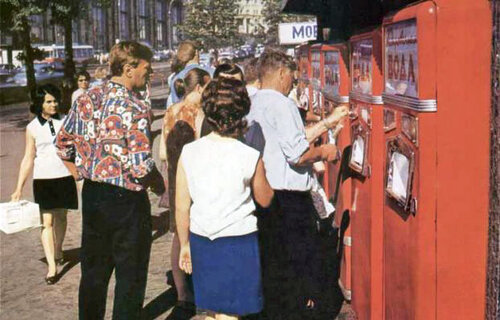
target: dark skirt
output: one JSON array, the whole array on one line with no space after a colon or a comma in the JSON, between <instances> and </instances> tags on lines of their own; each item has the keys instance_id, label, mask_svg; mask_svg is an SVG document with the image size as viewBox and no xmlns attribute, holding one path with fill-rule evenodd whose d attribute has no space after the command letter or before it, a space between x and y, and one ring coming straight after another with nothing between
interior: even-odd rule
<instances>
[{"instance_id":1,"label":"dark skirt","mask_svg":"<svg viewBox=\"0 0 500 320\"><path fill-rule=\"evenodd\" d=\"M66 177L51 179L33 179L33 190L35 201L39 206L39 208L44 210L53 209L78 209L78 202L76 184L74 179L71 175Z\"/></svg>"},{"instance_id":2,"label":"dark skirt","mask_svg":"<svg viewBox=\"0 0 500 320\"><path fill-rule=\"evenodd\" d=\"M246 315L261 312L263 305L260 262L257 231L248 235L218 238L213 241L205 237L190 233L190 242L193 270L193 279L195 302L197 308L230 315Z\"/></svg>"}]
</instances>

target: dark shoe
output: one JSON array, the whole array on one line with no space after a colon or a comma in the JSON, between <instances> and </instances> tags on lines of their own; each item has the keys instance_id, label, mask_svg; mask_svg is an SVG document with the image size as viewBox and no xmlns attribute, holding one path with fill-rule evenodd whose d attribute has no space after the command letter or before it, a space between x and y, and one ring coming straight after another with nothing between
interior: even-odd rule
<instances>
[{"instance_id":1,"label":"dark shoe","mask_svg":"<svg viewBox=\"0 0 500 320\"><path fill-rule=\"evenodd\" d=\"M58 275L56 271L56 274L53 276L49 277L45 277L45 281L47 285L54 285L58 280Z\"/></svg>"},{"instance_id":2,"label":"dark shoe","mask_svg":"<svg viewBox=\"0 0 500 320\"><path fill-rule=\"evenodd\" d=\"M63 256L62 258L56 259L55 258L56 265L61 266L68 262Z\"/></svg>"},{"instance_id":3,"label":"dark shoe","mask_svg":"<svg viewBox=\"0 0 500 320\"><path fill-rule=\"evenodd\" d=\"M178 301L173 309L171 315L170 313L169 319L176 320L188 320L195 316L196 314L196 308L194 304L190 302L184 301Z\"/></svg>"}]
</instances>

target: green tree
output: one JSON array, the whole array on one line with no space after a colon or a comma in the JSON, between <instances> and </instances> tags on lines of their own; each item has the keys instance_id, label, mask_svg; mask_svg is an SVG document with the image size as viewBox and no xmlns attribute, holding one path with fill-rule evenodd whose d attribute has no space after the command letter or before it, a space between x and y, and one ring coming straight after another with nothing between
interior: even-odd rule
<instances>
[{"instance_id":1,"label":"green tree","mask_svg":"<svg viewBox=\"0 0 500 320\"><path fill-rule=\"evenodd\" d=\"M178 26L182 34L184 39L194 40L200 42L205 49L215 49L227 46L233 46L239 44L240 40L238 36L238 26L235 18L238 10L238 5L236 1L232 0L190 0L185 7L186 17L182 25Z\"/></svg>"},{"instance_id":2,"label":"green tree","mask_svg":"<svg viewBox=\"0 0 500 320\"><path fill-rule=\"evenodd\" d=\"M262 12L265 22L269 29L261 29L260 37L264 38L266 43L274 45L280 44L279 43L278 27L280 23L289 22L303 22L315 20L315 16L305 15L300 15L286 14L282 13L281 8L281 0L263 0L264 8Z\"/></svg>"},{"instance_id":3,"label":"green tree","mask_svg":"<svg viewBox=\"0 0 500 320\"><path fill-rule=\"evenodd\" d=\"M41 14L45 9L43 4L41 1L33 0L0 0L0 30L8 32L17 33L22 41L22 45L24 52L25 64L28 90L31 98L33 97L36 89L36 82L34 66L35 53L31 43L30 32L31 34L30 17L34 15Z\"/></svg>"}]
</instances>

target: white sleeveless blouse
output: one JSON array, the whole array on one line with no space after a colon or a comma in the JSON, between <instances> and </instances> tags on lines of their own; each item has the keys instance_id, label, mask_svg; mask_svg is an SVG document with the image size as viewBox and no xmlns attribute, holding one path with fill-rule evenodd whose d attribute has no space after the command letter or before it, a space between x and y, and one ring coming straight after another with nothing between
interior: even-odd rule
<instances>
[{"instance_id":1,"label":"white sleeveless blouse","mask_svg":"<svg viewBox=\"0 0 500 320\"><path fill-rule=\"evenodd\" d=\"M35 140L36 154L34 162L33 179L51 179L64 177L70 175L69 170L64 165L61 159L57 155L54 143L56 136L62 125L63 120L51 119L48 121L40 117L36 117L28 124L27 129L34 138Z\"/></svg>"},{"instance_id":2,"label":"white sleeveless blouse","mask_svg":"<svg viewBox=\"0 0 500 320\"><path fill-rule=\"evenodd\" d=\"M210 238L212 240L220 237L245 235L257 231L257 220L254 215L255 205L251 195L251 183L260 154L254 149L235 139L215 137L213 133L184 146L180 158L186 174L190 195L193 202L190 211L190 231L198 235Z\"/></svg>"}]
</instances>

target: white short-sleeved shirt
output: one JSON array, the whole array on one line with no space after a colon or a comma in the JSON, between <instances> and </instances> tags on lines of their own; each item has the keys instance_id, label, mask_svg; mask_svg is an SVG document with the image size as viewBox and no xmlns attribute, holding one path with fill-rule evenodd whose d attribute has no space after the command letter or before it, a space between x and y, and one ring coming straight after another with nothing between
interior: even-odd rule
<instances>
[{"instance_id":1,"label":"white short-sleeved shirt","mask_svg":"<svg viewBox=\"0 0 500 320\"><path fill-rule=\"evenodd\" d=\"M251 195L251 183L260 154L254 149L235 139L221 137L213 133L184 146L180 158L186 174L189 191L192 201L192 205L190 209L190 231L198 235L206 237L212 240L217 238L231 236L240 236L257 231L257 220L253 213L255 209L255 205Z\"/></svg>"},{"instance_id":2,"label":"white short-sleeved shirt","mask_svg":"<svg viewBox=\"0 0 500 320\"><path fill-rule=\"evenodd\" d=\"M296 166L301 157L309 149L309 143L306 138L304 126L296 105L294 101L277 91L268 89L260 89L251 99L251 112L246 116L250 127L255 121L260 125L265 141L263 155L263 159L266 170L266 176L272 188L276 190L305 191L309 191L312 186L312 165Z\"/></svg>"},{"instance_id":3,"label":"white short-sleeved shirt","mask_svg":"<svg viewBox=\"0 0 500 320\"><path fill-rule=\"evenodd\" d=\"M56 136L62 125L63 120L54 119L46 120L40 116L35 118L28 124L27 129L34 138L35 142L36 152L34 163L33 176L34 179L51 179L64 177L70 175L69 171L65 166L62 161L57 155L54 143Z\"/></svg>"}]
</instances>

